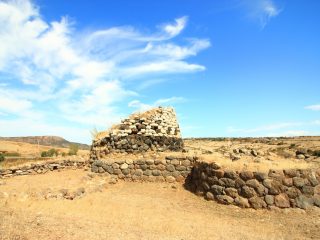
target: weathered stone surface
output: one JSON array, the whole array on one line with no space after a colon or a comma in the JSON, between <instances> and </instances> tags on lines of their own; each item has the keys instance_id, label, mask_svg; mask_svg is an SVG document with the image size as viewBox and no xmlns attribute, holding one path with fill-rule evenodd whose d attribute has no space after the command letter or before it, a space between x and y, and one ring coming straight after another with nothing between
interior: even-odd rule
<instances>
[{"instance_id":1,"label":"weathered stone surface","mask_svg":"<svg viewBox=\"0 0 320 240\"><path fill-rule=\"evenodd\" d=\"M255 209L257 209L266 208L267 206L267 205L263 199L257 196L249 198L249 202L251 206Z\"/></svg>"},{"instance_id":2,"label":"weathered stone surface","mask_svg":"<svg viewBox=\"0 0 320 240\"><path fill-rule=\"evenodd\" d=\"M160 176L161 175L161 171L157 170L153 170L152 173L153 176Z\"/></svg>"},{"instance_id":3,"label":"weathered stone surface","mask_svg":"<svg viewBox=\"0 0 320 240\"><path fill-rule=\"evenodd\" d=\"M293 181L294 186L299 187L301 187L302 188L306 183L305 179L299 177L295 177L294 176Z\"/></svg>"},{"instance_id":4,"label":"weathered stone surface","mask_svg":"<svg viewBox=\"0 0 320 240\"><path fill-rule=\"evenodd\" d=\"M289 177L291 178L296 177L300 176L299 175L298 171L295 169L287 169L283 170L284 174Z\"/></svg>"},{"instance_id":5,"label":"weathered stone surface","mask_svg":"<svg viewBox=\"0 0 320 240\"><path fill-rule=\"evenodd\" d=\"M245 181L249 180L254 178L254 176L253 172L249 171L244 171L240 172L240 174L241 179L243 179Z\"/></svg>"},{"instance_id":6,"label":"weathered stone surface","mask_svg":"<svg viewBox=\"0 0 320 240\"><path fill-rule=\"evenodd\" d=\"M241 189L240 195L244 197L249 198L256 196L256 193L254 189L250 187L246 186L243 186Z\"/></svg>"},{"instance_id":7,"label":"weathered stone surface","mask_svg":"<svg viewBox=\"0 0 320 240\"><path fill-rule=\"evenodd\" d=\"M284 185L289 187L293 186L293 179L291 178L284 178L282 181Z\"/></svg>"},{"instance_id":8,"label":"weathered stone surface","mask_svg":"<svg viewBox=\"0 0 320 240\"><path fill-rule=\"evenodd\" d=\"M169 165L166 166L166 169L171 172L175 171L175 169L174 165L169 164Z\"/></svg>"},{"instance_id":9,"label":"weathered stone surface","mask_svg":"<svg viewBox=\"0 0 320 240\"><path fill-rule=\"evenodd\" d=\"M223 195L224 193L224 187L217 185L212 185L211 188L211 192L215 195Z\"/></svg>"},{"instance_id":10,"label":"weathered stone surface","mask_svg":"<svg viewBox=\"0 0 320 240\"><path fill-rule=\"evenodd\" d=\"M217 194L216 199L219 203L225 204L229 205L227 204L232 204L234 201L235 200L231 197L226 195L218 195Z\"/></svg>"},{"instance_id":11,"label":"weathered stone surface","mask_svg":"<svg viewBox=\"0 0 320 240\"><path fill-rule=\"evenodd\" d=\"M265 173L263 172L254 172L254 176L257 180L262 182L264 180L269 176Z\"/></svg>"},{"instance_id":12,"label":"weathered stone surface","mask_svg":"<svg viewBox=\"0 0 320 240\"><path fill-rule=\"evenodd\" d=\"M314 187L305 185L305 186L302 187L302 190L301 190L304 195L309 196L313 196L314 194Z\"/></svg>"},{"instance_id":13,"label":"weathered stone surface","mask_svg":"<svg viewBox=\"0 0 320 240\"><path fill-rule=\"evenodd\" d=\"M224 190L227 195L233 198L235 198L239 196L237 189L233 188L227 188Z\"/></svg>"},{"instance_id":14,"label":"weathered stone surface","mask_svg":"<svg viewBox=\"0 0 320 240\"><path fill-rule=\"evenodd\" d=\"M235 187L235 181L231 179L227 178L220 178L219 181L219 185L226 187Z\"/></svg>"},{"instance_id":15,"label":"weathered stone surface","mask_svg":"<svg viewBox=\"0 0 320 240\"><path fill-rule=\"evenodd\" d=\"M263 182L263 184L267 189L268 187L268 193L274 195L276 195L282 192L282 190L283 186L282 186L281 182L280 182L276 180L269 179L265 179Z\"/></svg>"},{"instance_id":16,"label":"weathered stone surface","mask_svg":"<svg viewBox=\"0 0 320 240\"><path fill-rule=\"evenodd\" d=\"M314 205L312 204L314 203L312 198L309 198L303 195L299 195L295 200L297 208L298 207L304 209L306 209Z\"/></svg>"},{"instance_id":17,"label":"weathered stone surface","mask_svg":"<svg viewBox=\"0 0 320 240\"><path fill-rule=\"evenodd\" d=\"M300 195L301 194L300 190L295 187L289 187L286 191L287 196L292 199L294 199Z\"/></svg>"},{"instance_id":18,"label":"weathered stone surface","mask_svg":"<svg viewBox=\"0 0 320 240\"><path fill-rule=\"evenodd\" d=\"M234 171L232 171L228 170L230 171L225 171L224 173L224 177L227 178L235 180L238 176L236 172Z\"/></svg>"},{"instance_id":19,"label":"weathered stone surface","mask_svg":"<svg viewBox=\"0 0 320 240\"><path fill-rule=\"evenodd\" d=\"M245 186L245 181L240 178L237 178L235 181L235 186L236 188L240 188L244 186Z\"/></svg>"},{"instance_id":20,"label":"weathered stone surface","mask_svg":"<svg viewBox=\"0 0 320 240\"><path fill-rule=\"evenodd\" d=\"M222 178L224 175L224 171L222 170L213 170L214 177L215 176L218 178Z\"/></svg>"},{"instance_id":21,"label":"weathered stone surface","mask_svg":"<svg viewBox=\"0 0 320 240\"><path fill-rule=\"evenodd\" d=\"M207 192L206 195L206 199L209 200L214 200L214 196L211 192Z\"/></svg>"},{"instance_id":22,"label":"weathered stone surface","mask_svg":"<svg viewBox=\"0 0 320 240\"><path fill-rule=\"evenodd\" d=\"M314 205L318 207L320 207L320 196L319 195L315 195L313 198Z\"/></svg>"},{"instance_id":23,"label":"weathered stone surface","mask_svg":"<svg viewBox=\"0 0 320 240\"><path fill-rule=\"evenodd\" d=\"M290 203L289 198L286 194L282 193L277 195L276 195L274 199L275 203L276 206L282 208L288 208L290 207Z\"/></svg>"},{"instance_id":24,"label":"weathered stone surface","mask_svg":"<svg viewBox=\"0 0 320 240\"><path fill-rule=\"evenodd\" d=\"M240 197L235 198L234 201L236 205L242 208L249 208L250 206L248 199L244 198L239 196Z\"/></svg>"},{"instance_id":25,"label":"weathered stone surface","mask_svg":"<svg viewBox=\"0 0 320 240\"><path fill-rule=\"evenodd\" d=\"M120 167L120 169L127 169L128 168L128 164L127 163L123 163Z\"/></svg>"},{"instance_id":26,"label":"weathered stone surface","mask_svg":"<svg viewBox=\"0 0 320 240\"><path fill-rule=\"evenodd\" d=\"M176 179L172 176L168 176L165 178L167 182L172 183L176 181Z\"/></svg>"},{"instance_id":27,"label":"weathered stone surface","mask_svg":"<svg viewBox=\"0 0 320 240\"><path fill-rule=\"evenodd\" d=\"M269 205L273 205L274 203L274 196L272 195L266 195L264 199L265 199L265 202Z\"/></svg>"}]
</instances>

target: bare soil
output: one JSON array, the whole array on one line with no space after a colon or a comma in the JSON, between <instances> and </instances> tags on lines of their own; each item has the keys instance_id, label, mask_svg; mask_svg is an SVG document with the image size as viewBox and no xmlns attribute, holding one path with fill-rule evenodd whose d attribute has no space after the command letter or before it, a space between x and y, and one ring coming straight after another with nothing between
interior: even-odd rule
<instances>
[{"instance_id":1,"label":"bare soil","mask_svg":"<svg viewBox=\"0 0 320 240\"><path fill-rule=\"evenodd\" d=\"M66 170L59 172L53 172L43 175L21 176L0 181L0 239L6 240L11 239L27 240L34 239L178 239L301 239L320 239L320 211L317 207L307 211L296 209L277 210L273 211L266 210L241 209L234 206L227 206L207 201L185 190L182 184L126 182L119 181L115 184L109 184L109 176L96 176L82 170ZM73 190L83 186L87 192L81 197L70 201L63 198L48 198L48 193L66 189Z\"/></svg>"}]
</instances>

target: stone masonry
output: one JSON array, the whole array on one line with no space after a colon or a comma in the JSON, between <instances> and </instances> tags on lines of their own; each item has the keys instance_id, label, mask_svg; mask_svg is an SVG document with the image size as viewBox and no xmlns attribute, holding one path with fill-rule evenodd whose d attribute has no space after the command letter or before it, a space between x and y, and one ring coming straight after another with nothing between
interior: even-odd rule
<instances>
[{"instance_id":1,"label":"stone masonry","mask_svg":"<svg viewBox=\"0 0 320 240\"><path fill-rule=\"evenodd\" d=\"M181 136L179 127L174 109L170 107L158 107L142 113L132 115L128 118L123 120L120 124L114 126L110 129L108 131L99 133L92 143L90 159L95 160L101 159L106 155L110 153L133 153L151 151L181 151L183 148L183 142Z\"/></svg>"}]
</instances>

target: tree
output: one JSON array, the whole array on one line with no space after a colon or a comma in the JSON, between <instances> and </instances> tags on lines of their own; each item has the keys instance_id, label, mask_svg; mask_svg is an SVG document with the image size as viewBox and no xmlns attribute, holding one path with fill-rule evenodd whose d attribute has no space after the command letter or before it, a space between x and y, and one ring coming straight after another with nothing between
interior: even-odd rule
<instances>
[{"instance_id":1,"label":"tree","mask_svg":"<svg viewBox=\"0 0 320 240\"><path fill-rule=\"evenodd\" d=\"M74 144L71 144L69 147L69 153L67 154L72 155L77 155L78 149L79 149L78 145Z\"/></svg>"}]
</instances>

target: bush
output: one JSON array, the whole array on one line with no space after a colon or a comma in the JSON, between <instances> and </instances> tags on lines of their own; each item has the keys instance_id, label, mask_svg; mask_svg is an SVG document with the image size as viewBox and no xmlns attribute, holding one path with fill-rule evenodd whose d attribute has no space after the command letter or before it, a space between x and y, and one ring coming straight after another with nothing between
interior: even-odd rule
<instances>
[{"instance_id":1,"label":"bush","mask_svg":"<svg viewBox=\"0 0 320 240\"><path fill-rule=\"evenodd\" d=\"M5 159L4 155L2 154L0 154L0 162L4 161Z\"/></svg>"},{"instance_id":2,"label":"bush","mask_svg":"<svg viewBox=\"0 0 320 240\"><path fill-rule=\"evenodd\" d=\"M313 151L313 156L315 156L320 157L320 150L317 150Z\"/></svg>"},{"instance_id":3,"label":"bush","mask_svg":"<svg viewBox=\"0 0 320 240\"><path fill-rule=\"evenodd\" d=\"M51 150L41 152L41 157L50 157L57 156L58 155L58 151L55 149L49 149Z\"/></svg>"},{"instance_id":4,"label":"bush","mask_svg":"<svg viewBox=\"0 0 320 240\"><path fill-rule=\"evenodd\" d=\"M77 155L78 149L79 149L78 145L74 144L71 144L69 147L69 153L67 154L72 155Z\"/></svg>"}]
</instances>

